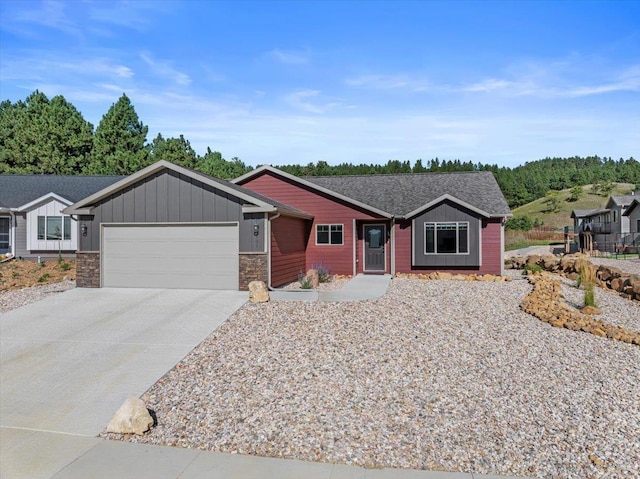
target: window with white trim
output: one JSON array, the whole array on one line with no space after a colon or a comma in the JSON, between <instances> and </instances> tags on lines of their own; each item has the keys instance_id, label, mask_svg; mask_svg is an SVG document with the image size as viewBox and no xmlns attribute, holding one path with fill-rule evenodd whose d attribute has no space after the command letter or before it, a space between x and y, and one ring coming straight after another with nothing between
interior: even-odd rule
<instances>
[{"instance_id":1,"label":"window with white trim","mask_svg":"<svg viewBox=\"0 0 640 479\"><path fill-rule=\"evenodd\" d=\"M469 254L469 222L425 222L425 254Z\"/></svg>"},{"instance_id":2,"label":"window with white trim","mask_svg":"<svg viewBox=\"0 0 640 479\"><path fill-rule=\"evenodd\" d=\"M38 240L71 240L71 220L70 216L38 216L37 220L38 234Z\"/></svg>"},{"instance_id":3,"label":"window with white trim","mask_svg":"<svg viewBox=\"0 0 640 479\"><path fill-rule=\"evenodd\" d=\"M316 227L316 245L343 245L343 224L317 224Z\"/></svg>"}]
</instances>

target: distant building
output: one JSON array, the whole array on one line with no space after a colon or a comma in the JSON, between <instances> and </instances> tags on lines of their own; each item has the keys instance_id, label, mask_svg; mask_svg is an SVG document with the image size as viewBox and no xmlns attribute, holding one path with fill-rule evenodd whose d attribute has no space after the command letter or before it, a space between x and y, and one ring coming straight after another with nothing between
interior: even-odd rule
<instances>
[{"instance_id":1,"label":"distant building","mask_svg":"<svg viewBox=\"0 0 640 479\"><path fill-rule=\"evenodd\" d=\"M589 210L573 210L571 214L574 224L573 230L578 239L578 248L582 251L618 252L637 248L640 244L640 224L633 222L640 209L635 207L638 203L638 197L633 193L629 195L616 195L609 197L604 207L600 207ZM628 214L634 211L633 215Z\"/></svg>"}]
</instances>

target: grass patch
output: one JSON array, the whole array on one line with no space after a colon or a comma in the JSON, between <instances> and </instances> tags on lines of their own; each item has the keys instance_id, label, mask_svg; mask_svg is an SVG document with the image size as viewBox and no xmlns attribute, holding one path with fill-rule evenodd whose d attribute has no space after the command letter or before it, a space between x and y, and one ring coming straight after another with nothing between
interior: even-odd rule
<instances>
[{"instance_id":1,"label":"grass patch","mask_svg":"<svg viewBox=\"0 0 640 479\"><path fill-rule=\"evenodd\" d=\"M557 242L546 240L534 240L518 239L512 242L507 242L505 245L505 250L510 251L514 250L521 249L533 246L546 246L554 244L558 244Z\"/></svg>"},{"instance_id":2,"label":"grass patch","mask_svg":"<svg viewBox=\"0 0 640 479\"><path fill-rule=\"evenodd\" d=\"M48 273L44 273L38 278L37 282L41 283L46 281L52 276Z\"/></svg>"}]
</instances>

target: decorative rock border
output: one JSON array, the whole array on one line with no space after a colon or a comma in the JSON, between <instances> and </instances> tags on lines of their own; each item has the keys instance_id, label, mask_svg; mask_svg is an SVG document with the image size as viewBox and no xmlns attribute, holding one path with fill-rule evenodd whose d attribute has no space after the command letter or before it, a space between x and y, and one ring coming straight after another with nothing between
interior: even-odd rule
<instances>
[{"instance_id":1,"label":"decorative rock border","mask_svg":"<svg viewBox=\"0 0 640 479\"><path fill-rule=\"evenodd\" d=\"M577 280L580 262L588 262L588 256L581 254L576 254L572 255L566 255L560 258L550 255L540 256L534 255L526 257L515 257L511 258L505 262L505 267L513 269L521 269L530 264L537 264L545 270L554 273L561 274L573 280ZM618 268L606 266L599 266L593 265L596 270L597 285L603 288L615 291L625 298L640 301L640 276L624 272Z\"/></svg>"},{"instance_id":2,"label":"decorative rock border","mask_svg":"<svg viewBox=\"0 0 640 479\"><path fill-rule=\"evenodd\" d=\"M430 273L397 273L395 277L411 279L432 280L446 280L469 281L505 282L511 279L504 276L498 276L490 274L456 274L445 272L432 272Z\"/></svg>"},{"instance_id":3,"label":"decorative rock border","mask_svg":"<svg viewBox=\"0 0 640 479\"><path fill-rule=\"evenodd\" d=\"M549 274L544 272L540 274L528 275L528 281L535 286L532 292L524 298L520 306L522 310L555 327L561 327L577 331L584 331L598 336L605 337L640 346L640 333L628 330L622 327L614 326L572 309L562 299L561 281L551 278Z\"/></svg>"}]
</instances>

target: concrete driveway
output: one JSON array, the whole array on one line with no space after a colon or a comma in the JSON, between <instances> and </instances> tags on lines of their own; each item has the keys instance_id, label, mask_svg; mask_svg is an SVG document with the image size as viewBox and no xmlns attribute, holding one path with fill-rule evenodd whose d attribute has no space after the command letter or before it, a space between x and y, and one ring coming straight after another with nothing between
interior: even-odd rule
<instances>
[{"instance_id":1,"label":"concrete driveway","mask_svg":"<svg viewBox=\"0 0 640 479\"><path fill-rule=\"evenodd\" d=\"M75 449L89 447L125 399L142 394L244 303L248 298L247 292L225 291L127 289L109 289L74 289L0 315L0 457L3 477L50 477L66 464L64 450L73 448L72 459L77 456ZM61 445L52 455L59 464L35 464L55 435ZM78 442L77 436L93 439Z\"/></svg>"}]
</instances>

